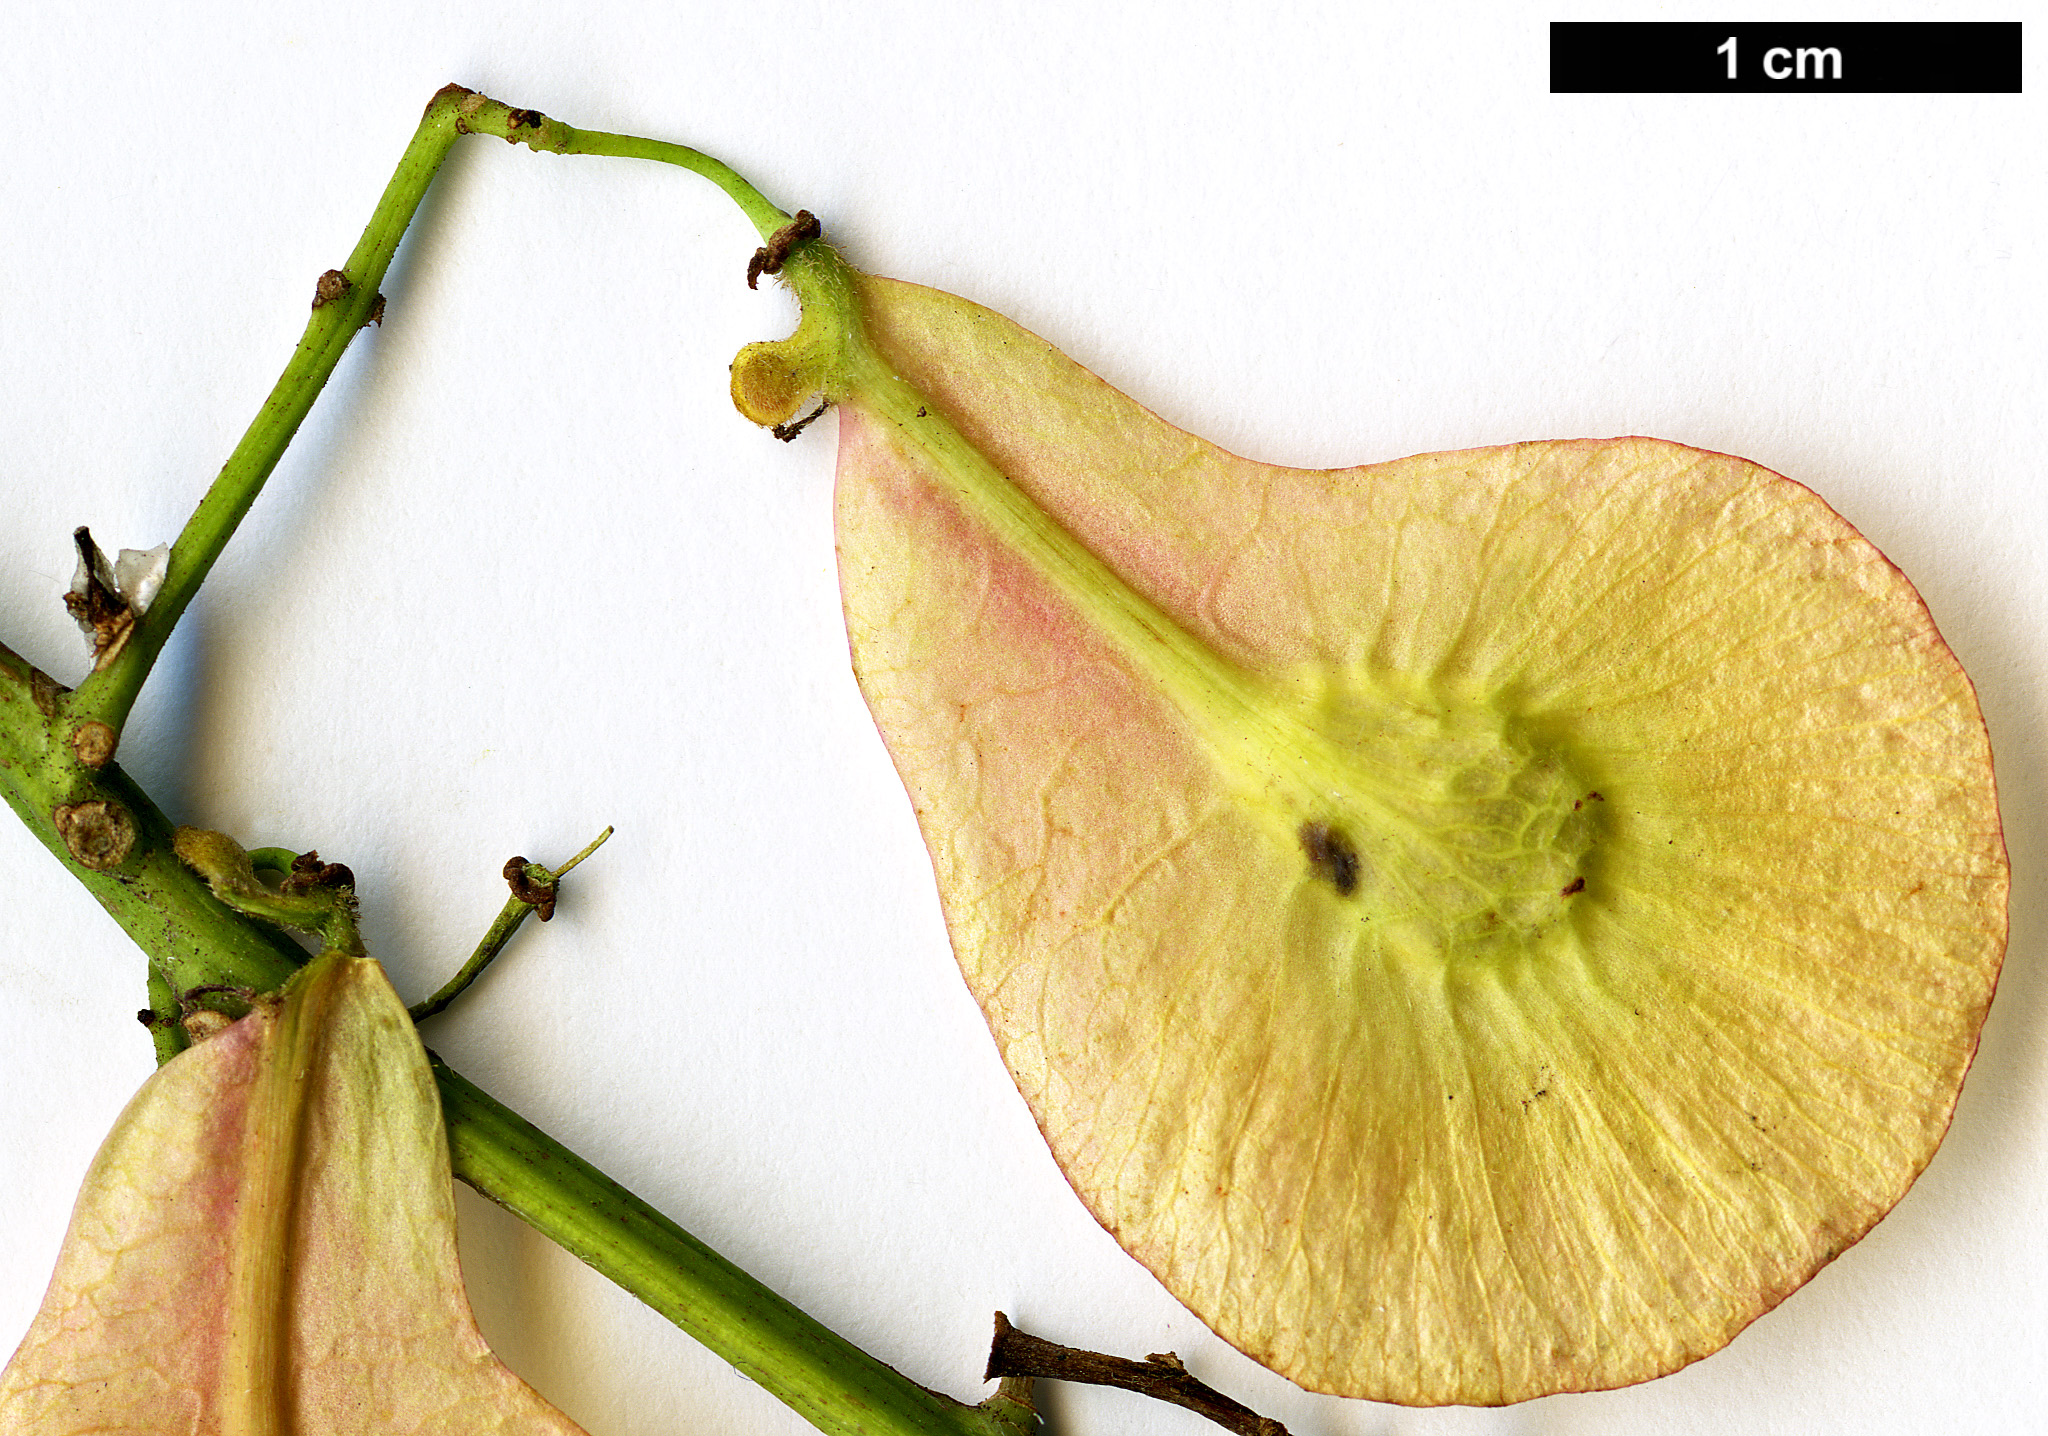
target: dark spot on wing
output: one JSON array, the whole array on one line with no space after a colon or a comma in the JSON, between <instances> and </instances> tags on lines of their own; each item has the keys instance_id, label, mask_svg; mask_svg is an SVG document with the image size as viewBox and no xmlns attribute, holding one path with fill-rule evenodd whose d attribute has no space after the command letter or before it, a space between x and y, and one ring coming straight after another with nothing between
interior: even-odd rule
<instances>
[{"instance_id":1,"label":"dark spot on wing","mask_svg":"<svg viewBox=\"0 0 2048 1436\"><path fill-rule=\"evenodd\" d=\"M1299 839L1314 874L1331 885L1341 895L1349 896L1357 889L1361 867L1361 860L1355 847L1342 831L1325 822L1312 820L1303 824L1299 832Z\"/></svg>"}]
</instances>

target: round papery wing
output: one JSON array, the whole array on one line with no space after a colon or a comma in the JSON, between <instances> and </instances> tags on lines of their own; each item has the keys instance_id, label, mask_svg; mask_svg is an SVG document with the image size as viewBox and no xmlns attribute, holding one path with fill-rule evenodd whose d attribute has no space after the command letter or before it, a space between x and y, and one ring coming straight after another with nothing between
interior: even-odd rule
<instances>
[{"instance_id":1,"label":"round papery wing","mask_svg":"<svg viewBox=\"0 0 2048 1436\"><path fill-rule=\"evenodd\" d=\"M1308 1388L1406 1403L1495 1403L1642 1381L1714 1351L1848 1246L1900 1198L1945 1132L2003 957L2007 873L1985 732L1972 689L1908 581L1811 491L1743 460L1644 438L1520 444L1320 473L1251 463L1174 429L1001 316L929 289L869 279L861 292L874 346L1007 477L1158 612L1202 644L1252 711L1226 719L974 519L905 432L855 401L842 407L838 511L841 574L855 668L927 840L957 957L1013 1076L1076 1192L1123 1245L1228 1341Z\"/></svg>"}]
</instances>

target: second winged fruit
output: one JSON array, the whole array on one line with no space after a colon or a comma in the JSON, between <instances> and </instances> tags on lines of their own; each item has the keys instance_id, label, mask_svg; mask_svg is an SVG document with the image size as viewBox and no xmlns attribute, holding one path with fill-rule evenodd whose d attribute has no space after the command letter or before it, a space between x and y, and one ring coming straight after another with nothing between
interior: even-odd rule
<instances>
[{"instance_id":1,"label":"second winged fruit","mask_svg":"<svg viewBox=\"0 0 2048 1436\"><path fill-rule=\"evenodd\" d=\"M734 370L742 410L775 422L812 388L840 401L839 549L848 628L859 680L918 813L961 968L1059 1164L1097 1219L1223 1337L1306 1387L1405 1403L1495 1403L1645 1380L1713 1352L1859 1237L1902 1196L1943 1135L2003 958L2007 872L1985 732L1971 686L1908 581L1810 490L1744 460L1650 439L1529 443L1322 472L1257 464L1174 429L1010 321L951 295L851 273L816 245L789 272L807 315L793 340L748 350Z\"/></svg>"}]
</instances>

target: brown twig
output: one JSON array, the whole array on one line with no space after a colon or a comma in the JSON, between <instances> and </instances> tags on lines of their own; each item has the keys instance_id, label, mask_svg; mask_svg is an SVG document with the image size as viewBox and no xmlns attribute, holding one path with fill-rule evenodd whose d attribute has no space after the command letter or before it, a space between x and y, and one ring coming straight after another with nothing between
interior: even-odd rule
<instances>
[{"instance_id":1,"label":"brown twig","mask_svg":"<svg viewBox=\"0 0 2048 1436\"><path fill-rule=\"evenodd\" d=\"M780 423L772 426L771 432L773 437L786 443L794 440L814 421L825 413L830 406L830 401L822 401L811 413L792 423Z\"/></svg>"},{"instance_id":2,"label":"brown twig","mask_svg":"<svg viewBox=\"0 0 2048 1436\"><path fill-rule=\"evenodd\" d=\"M1281 1422L1261 1416L1191 1376L1173 1353L1154 1354L1139 1362L1063 1346L1017 1330L1003 1313L998 1311L985 1379L1013 1376L1039 1377L1109 1386L1128 1390L1191 1410L1239 1436L1289 1436Z\"/></svg>"}]
</instances>

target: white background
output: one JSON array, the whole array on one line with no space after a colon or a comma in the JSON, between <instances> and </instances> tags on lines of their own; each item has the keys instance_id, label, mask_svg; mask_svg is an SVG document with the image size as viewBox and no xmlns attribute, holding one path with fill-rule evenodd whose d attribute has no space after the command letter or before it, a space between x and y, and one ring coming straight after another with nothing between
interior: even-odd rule
<instances>
[{"instance_id":1,"label":"white background","mask_svg":"<svg viewBox=\"0 0 2048 1436\"><path fill-rule=\"evenodd\" d=\"M17 9L0 52L7 131L0 178L0 639L72 682L84 647L59 605L78 522L115 548L169 539L260 402L302 328L316 275L345 258L430 94L452 79L578 124L685 140L731 161L785 207L811 207L857 265L958 291L1013 315L1174 421L1262 459L1328 466L1517 439L1642 432L1745 455L1813 486L1913 577L1980 689L1997 754L2016 883L2006 979L1947 1145L1890 1220L1720 1355L1649 1386L1491 1411L1416 1412L1304 1395L1225 1348L1114 1247L1062 1184L953 969L913 819L849 676L832 572L830 419L787 447L739 421L723 397L731 353L791 324L789 301L740 282L756 238L716 190L679 171L463 142L387 281L388 322L358 341L151 683L122 759L174 817L352 864L372 945L410 999L440 982L498 909L509 854L559 861L608 822L619 836L429 1040L462 1069L826 1322L923 1382L974 1399L992 1310L1062 1340L1137 1356L1162 1350L1306 1436L1391 1433L2020 1432L2048 1401L2048 979L2042 953L2048 606L2041 96L1549 96L1547 20L1715 17L1691 6L1441 5L1427 18L1361 19L1360 6L1127 4L370 4ZM12 820L0 825L0 1348L26 1328L93 1147L149 1066L138 952ZM464 1244L480 1318L509 1362L598 1436L809 1430L725 1365L466 1191ZM1046 1399L1064 1436L1189 1436L1212 1427L1125 1395L1065 1388ZM1804 17L2012 19L2026 7L1814 3Z\"/></svg>"}]
</instances>

